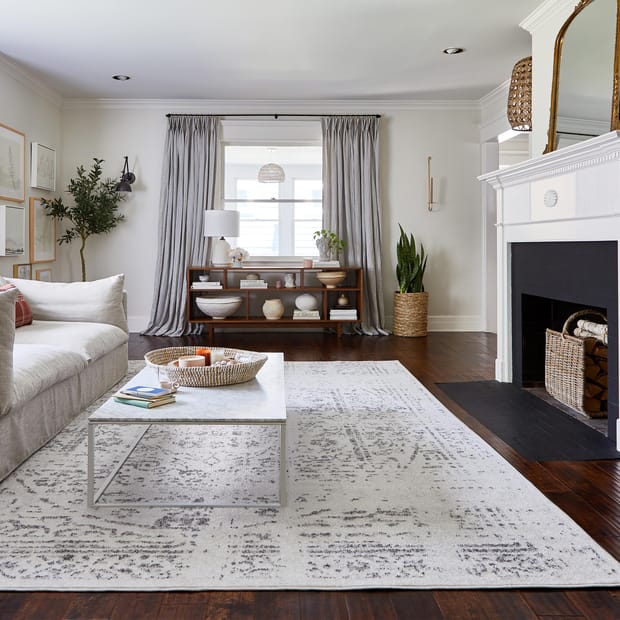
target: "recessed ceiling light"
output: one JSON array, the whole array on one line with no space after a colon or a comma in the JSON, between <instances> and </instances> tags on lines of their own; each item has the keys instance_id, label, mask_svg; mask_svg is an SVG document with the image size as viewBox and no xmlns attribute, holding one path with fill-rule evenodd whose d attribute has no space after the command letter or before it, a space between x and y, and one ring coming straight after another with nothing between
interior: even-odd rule
<instances>
[{"instance_id":1,"label":"recessed ceiling light","mask_svg":"<svg viewBox=\"0 0 620 620\"><path fill-rule=\"evenodd\" d=\"M131 79L131 77L126 75L119 75L121 74L112 76L114 80L123 81L127 81Z\"/></svg>"},{"instance_id":2,"label":"recessed ceiling light","mask_svg":"<svg viewBox=\"0 0 620 620\"><path fill-rule=\"evenodd\" d=\"M465 51L463 50L465 49L458 47L448 47L450 48L445 48L443 51L444 54L451 55L459 54Z\"/></svg>"}]
</instances>

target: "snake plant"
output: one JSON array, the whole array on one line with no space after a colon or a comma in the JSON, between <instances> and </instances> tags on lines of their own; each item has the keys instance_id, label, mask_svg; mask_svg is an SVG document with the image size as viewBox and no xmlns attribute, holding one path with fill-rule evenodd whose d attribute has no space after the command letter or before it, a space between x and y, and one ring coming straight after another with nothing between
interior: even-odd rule
<instances>
[{"instance_id":1,"label":"snake plant","mask_svg":"<svg viewBox=\"0 0 620 620\"><path fill-rule=\"evenodd\" d=\"M420 243L420 251L418 252L413 234L407 235L399 223L400 233L400 237L397 243L397 257L396 274L399 286L399 293L412 293L424 291L423 279L428 256L425 253L423 245Z\"/></svg>"}]
</instances>

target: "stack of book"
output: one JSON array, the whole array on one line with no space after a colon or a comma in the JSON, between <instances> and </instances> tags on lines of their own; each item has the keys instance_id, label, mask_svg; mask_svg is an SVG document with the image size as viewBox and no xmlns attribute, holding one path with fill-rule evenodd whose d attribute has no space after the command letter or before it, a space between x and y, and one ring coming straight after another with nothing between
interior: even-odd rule
<instances>
[{"instance_id":1,"label":"stack of book","mask_svg":"<svg viewBox=\"0 0 620 620\"><path fill-rule=\"evenodd\" d=\"M344 321L357 320L357 309L354 307L343 307L341 306L337 308L330 309L330 320L339 320Z\"/></svg>"},{"instance_id":2,"label":"stack of book","mask_svg":"<svg viewBox=\"0 0 620 620\"><path fill-rule=\"evenodd\" d=\"M176 402L174 394L171 390L156 387L146 386L133 386L121 390L114 395L114 401L119 403L146 408L152 408Z\"/></svg>"},{"instance_id":3,"label":"stack of book","mask_svg":"<svg viewBox=\"0 0 620 620\"><path fill-rule=\"evenodd\" d=\"M295 309L293 313L293 320L320 320L320 315L319 310L305 310Z\"/></svg>"},{"instance_id":4,"label":"stack of book","mask_svg":"<svg viewBox=\"0 0 620 620\"><path fill-rule=\"evenodd\" d=\"M191 288L194 290L205 290L218 289L222 289L222 285L221 285L220 281L212 281L204 282L196 281L192 283Z\"/></svg>"},{"instance_id":5,"label":"stack of book","mask_svg":"<svg viewBox=\"0 0 620 620\"><path fill-rule=\"evenodd\" d=\"M261 279L240 279L240 288L268 288L268 284L265 280Z\"/></svg>"},{"instance_id":6,"label":"stack of book","mask_svg":"<svg viewBox=\"0 0 620 620\"><path fill-rule=\"evenodd\" d=\"M312 266L313 268L318 267L340 267L340 263L339 260L323 260L323 261L316 259L315 258L312 262Z\"/></svg>"}]
</instances>

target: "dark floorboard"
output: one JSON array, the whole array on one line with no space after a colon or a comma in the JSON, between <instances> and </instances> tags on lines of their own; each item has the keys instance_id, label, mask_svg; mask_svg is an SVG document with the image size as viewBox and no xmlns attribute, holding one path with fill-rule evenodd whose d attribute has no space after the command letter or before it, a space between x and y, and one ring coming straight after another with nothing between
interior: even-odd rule
<instances>
[{"instance_id":1,"label":"dark floorboard","mask_svg":"<svg viewBox=\"0 0 620 620\"><path fill-rule=\"evenodd\" d=\"M439 387L454 401L527 459L535 461L618 459L620 455L615 448L615 444L603 435L528 392L511 384L492 381L438 383Z\"/></svg>"},{"instance_id":2,"label":"dark floorboard","mask_svg":"<svg viewBox=\"0 0 620 620\"><path fill-rule=\"evenodd\" d=\"M186 618L214 619L297 620L378 620L403 619L438 620L479 619L514 620L528 619L551 620L568 619L603 620L620 618L620 589L575 589L571 590L366 591L344 592L135 592L86 593L56 592L48 593L0 592L0 620L33 618L37 620L174 620ZM397 359L461 420L477 433L548 497L557 504L616 557L620 559L620 460L543 462L527 459L439 389L436 383L482 381L494 378L495 336L482 333L432 333L423 338L373 337L347 336L340 338L320 332L230 333L216 334L216 345L267 351L283 351L287 360L368 360ZM130 338L130 358L139 360L147 351L158 347L205 343L202 337L172 338L141 337L133 333Z\"/></svg>"}]
</instances>

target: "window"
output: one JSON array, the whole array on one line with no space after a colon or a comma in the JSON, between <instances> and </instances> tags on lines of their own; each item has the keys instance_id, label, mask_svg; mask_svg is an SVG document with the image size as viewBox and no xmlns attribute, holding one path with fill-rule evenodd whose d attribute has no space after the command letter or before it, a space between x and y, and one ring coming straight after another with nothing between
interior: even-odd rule
<instances>
[{"instance_id":1,"label":"window","mask_svg":"<svg viewBox=\"0 0 620 620\"><path fill-rule=\"evenodd\" d=\"M313 237L313 232L322 227L322 158L321 146L291 145L282 146L225 144L224 149L224 208L239 210L241 223L240 236L236 240L236 245L247 249L251 257L276 257L311 256L317 253ZM257 181L259 169L266 163L276 163L284 169L285 179L282 183L265 183Z\"/></svg>"}]
</instances>

